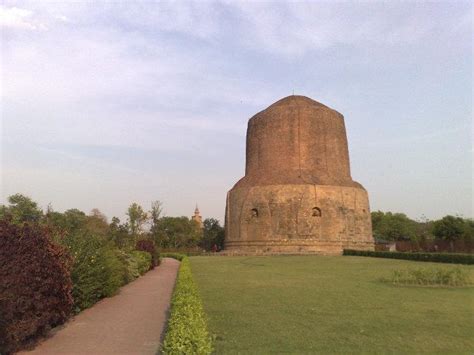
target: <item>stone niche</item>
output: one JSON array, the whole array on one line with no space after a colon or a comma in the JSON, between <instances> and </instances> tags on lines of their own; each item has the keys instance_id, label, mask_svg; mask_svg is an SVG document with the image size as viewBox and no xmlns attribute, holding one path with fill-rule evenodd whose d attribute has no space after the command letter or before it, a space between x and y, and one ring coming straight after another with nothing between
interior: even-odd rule
<instances>
[{"instance_id":1,"label":"stone niche","mask_svg":"<svg viewBox=\"0 0 474 355\"><path fill-rule=\"evenodd\" d=\"M347 140L343 116L330 108L306 97L300 96L290 96L275 103L249 120L247 134L246 173L227 194L225 249L230 252L255 253L309 253L340 254L344 248L374 250L368 195L366 190L351 178Z\"/></svg>"}]
</instances>

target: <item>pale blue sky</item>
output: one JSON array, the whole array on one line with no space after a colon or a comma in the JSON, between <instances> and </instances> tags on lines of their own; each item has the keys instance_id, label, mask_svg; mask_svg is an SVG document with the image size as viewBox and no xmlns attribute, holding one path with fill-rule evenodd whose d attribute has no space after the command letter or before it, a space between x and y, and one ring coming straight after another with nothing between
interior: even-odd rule
<instances>
[{"instance_id":1,"label":"pale blue sky","mask_svg":"<svg viewBox=\"0 0 474 355\"><path fill-rule=\"evenodd\" d=\"M472 189L472 89L473 9L470 2L238 2L90 2L4 1L0 7L0 24L2 28L1 68L2 162L2 201L15 192L25 193L45 207L50 202L57 211L76 207L86 211L97 207L109 217L123 216L128 205L135 201L147 208L152 200L163 200L166 215L191 215L197 201L204 216L223 219L226 193L244 173L246 123L251 116L281 98L293 93L308 96L341 112L346 120L353 178L367 187L372 209L406 212L411 218L437 218L446 214L473 215Z\"/></svg>"}]
</instances>

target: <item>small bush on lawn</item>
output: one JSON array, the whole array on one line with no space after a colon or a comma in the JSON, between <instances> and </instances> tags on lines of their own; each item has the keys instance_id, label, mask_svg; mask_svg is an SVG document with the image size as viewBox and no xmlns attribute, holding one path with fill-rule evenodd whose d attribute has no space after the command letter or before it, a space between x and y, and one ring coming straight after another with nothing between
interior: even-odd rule
<instances>
[{"instance_id":1,"label":"small bush on lawn","mask_svg":"<svg viewBox=\"0 0 474 355\"><path fill-rule=\"evenodd\" d=\"M99 237L86 234L80 235L69 235L61 241L68 247L73 258L73 266L71 274L73 285L73 294L76 313L91 306L104 297L108 297L114 295L121 286L125 283L126 278L126 268L121 260L119 250L109 242Z\"/></svg>"},{"instance_id":2,"label":"small bush on lawn","mask_svg":"<svg viewBox=\"0 0 474 355\"><path fill-rule=\"evenodd\" d=\"M159 253L156 248L155 245L154 241L149 239L142 239L137 241L135 249L140 251L144 251L149 253L151 256L150 270L151 268L152 270L155 266L159 265Z\"/></svg>"},{"instance_id":3,"label":"small bush on lawn","mask_svg":"<svg viewBox=\"0 0 474 355\"><path fill-rule=\"evenodd\" d=\"M400 252L369 251L365 250L358 250L344 249L343 255L364 256L399 259L419 261L436 262L445 263L468 264L474 264L474 254L443 253L422 253Z\"/></svg>"},{"instance_id":4,"label":"small bush on lawn","mask_svg":"<svg viewBox=\"0 0 474 355\"><path fill-rule=\"evenodd\" d=\"M8 218L3 218L0 222L0 353L4 354L16 351L26 345L33 343L35 339L47 333L49 329L65 322L71 313L73 302L71 294L72 290L72 284L70 274L71 260L65 248L53 242L50 230L42 226L35 224L14 225Z\"/></svg>"},{"instance_id":5,"label":"small bush on lawn","mask_svg":"<svg viewBox=\"0 0 474 355\"><path fill-rule=\"evenodd\" d=\"M212 351L212 340L207 329L207 323L199 294L190 269L189 261L186 257L182 259L174 292L171 304L171 314L168 323L168 327L163 346L163 354L210 354Z\"/></svg>"},{"instance_id":6,"label":"small bush on lawn","mask_svg":"<svg viewBox=\"0 0 474 355\"><path fill-rule=\"evenodd\" d=\"M455 267L447 269L437 268L424 268L400 270L394 270L391 276L388 280L382 280L384 281L399 285L409 285L432 286L450 286L452 287L467 286L471 284L468 271L459 267Z\"/></svg>"}]
</instances>

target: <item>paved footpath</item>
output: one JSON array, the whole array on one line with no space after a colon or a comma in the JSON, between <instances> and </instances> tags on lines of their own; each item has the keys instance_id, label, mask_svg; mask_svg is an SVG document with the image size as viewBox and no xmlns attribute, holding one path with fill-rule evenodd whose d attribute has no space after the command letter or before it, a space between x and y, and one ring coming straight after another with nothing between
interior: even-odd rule
<instances>
[{"instance_id":1,"label":"paved footpath","mask_svg":"<svg viewBox=\"0 0 474 355\"><path fill-rule=\"evenodd\" d=\"M178 261L168 258L164 258L161 265L133 282L121 288L119 294L110 298L103 299L92 307L80 313L31 351L22 352L24 355L43 354L156 354L164 331L168 314L170 301L179 265Z\"/></svg>"}]
</instances>

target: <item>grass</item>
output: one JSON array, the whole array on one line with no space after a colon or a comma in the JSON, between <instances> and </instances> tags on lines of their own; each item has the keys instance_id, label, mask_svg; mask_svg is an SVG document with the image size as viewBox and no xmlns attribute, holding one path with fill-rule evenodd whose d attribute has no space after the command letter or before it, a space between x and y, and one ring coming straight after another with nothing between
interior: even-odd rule
<instances>
[{"instance_id":1,"label":"grass","mask_svg":"<svg viewBox=\"0 0 474 355\"><path fill-rule=\"evenodd\" d=\"M238 353L264 354L269 353L397 353L443 352L448 353L474 353L474 288L446 288L402 287L380 282L380 278L389 277L393 271L420 264L412 261L345 256L341 257L306 256L271 256L267 257L190 257L192 271L199 288L209 321L209 331L217 337L214 346L217 354ZM449 269L455 265L427 263L426 266ZM469 271L470 277L474 276L474 266L460 266Z\"/></svg>"},{"instance_id":2,"label":"grass","mask_svg":"<svg viewBox=\"0 0 474 355\"><path fill-rule=\"evenodd\" d=\"M428 286L434 287L438 286L443 287L453 287L472 286L472 281L470 277L470 273L468 269L460 267L446 268L433 267L429 268L423 267L425 268L412 268L396 270L393 271L391 277L386 279L384 278L380 280L383 282L390 282L397 285L405 285Z\"/></svg>"}]
</instances>

